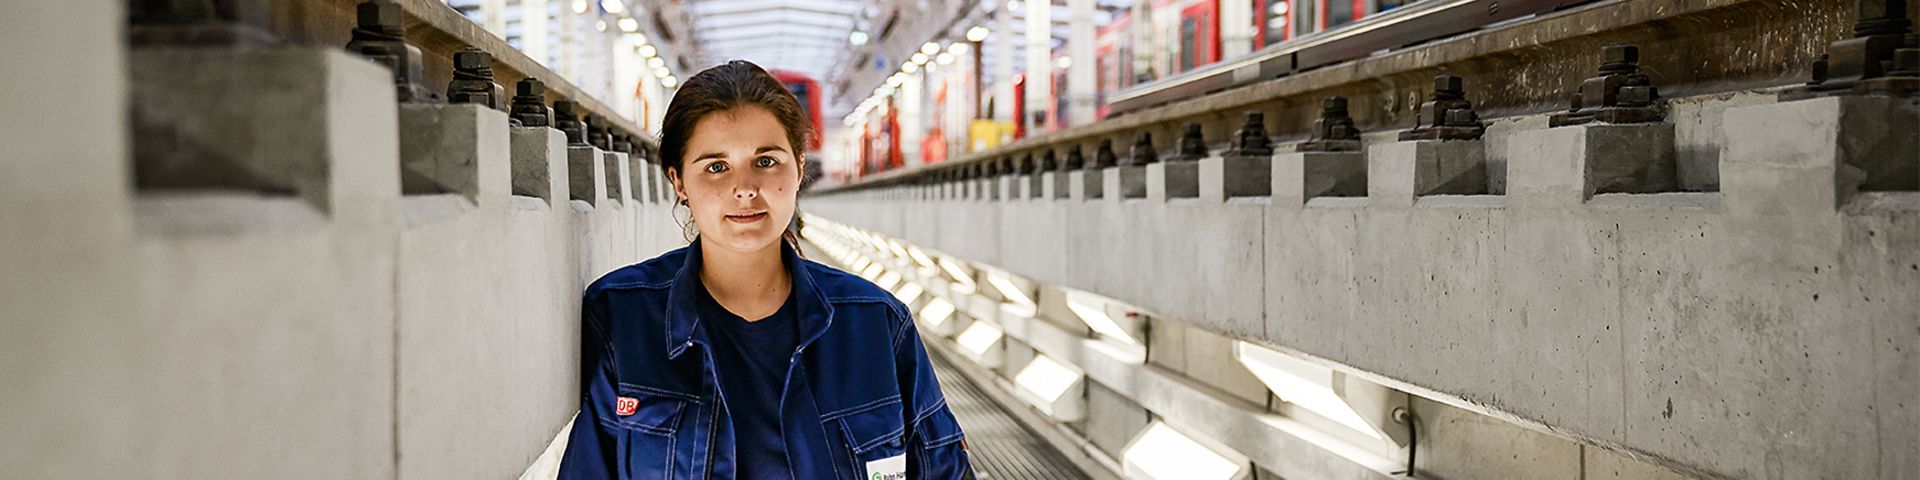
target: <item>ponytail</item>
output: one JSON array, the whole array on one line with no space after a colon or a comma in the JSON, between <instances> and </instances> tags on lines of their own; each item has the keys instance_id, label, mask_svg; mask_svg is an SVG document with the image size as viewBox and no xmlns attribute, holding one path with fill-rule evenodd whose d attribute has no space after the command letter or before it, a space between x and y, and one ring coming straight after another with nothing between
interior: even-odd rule
<instances>
[{"instance_id":1,"label":"ponytail","mask_svg":"<svg viewBox=\"0 0 1920 480\"><path fill-rule=\"evenodd\" d=\"M792 221L792 225L782 233L782 239L790 245L799 257L805 259L806 255L802 249L796 231L803 227L802 218L796 215Z\"/></svg>"}]
</instances>

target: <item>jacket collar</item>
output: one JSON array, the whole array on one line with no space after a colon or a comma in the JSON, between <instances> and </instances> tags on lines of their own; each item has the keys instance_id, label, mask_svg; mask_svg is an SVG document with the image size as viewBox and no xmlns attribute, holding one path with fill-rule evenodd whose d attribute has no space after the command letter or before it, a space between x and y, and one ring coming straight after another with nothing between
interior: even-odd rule
<instances>
[{"instance_id":1,"label":"jacket collar","mask_svg":"<svg viewBox=\"0 0 1920 480\"><path fill-rule=\"evenodd\" d=\"M668 359L676 358L689 346L695 343L706 345L705 329L699 328L700 320L696 302L697 288L704 288L699 281L699 274L702 267L701 240L697 238L687 247L682 266L676 273L668 293L666 318L667 322ZM833 309L824 292L819 289L803 259L789 242L780 240L783 265L792 277L791 299L796 302L796 319L802 340L797 347L802 349L823 334L831 324Z\"/></svg>"}]
</instances>

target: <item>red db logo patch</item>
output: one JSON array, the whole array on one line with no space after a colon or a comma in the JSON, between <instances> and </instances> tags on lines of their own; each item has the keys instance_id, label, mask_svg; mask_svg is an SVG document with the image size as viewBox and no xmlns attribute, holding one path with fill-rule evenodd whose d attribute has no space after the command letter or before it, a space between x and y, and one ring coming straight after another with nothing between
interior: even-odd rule
<instances>
[{"instance_id":1,"label":"red db logo patch","mask_svg":"<svg viewBox=\"0 0 1920 480\"><path fill-rule=\"evenodd\" d=\"M622 416L632 415L636 411L638 403L637 398L625 397L616 397L616 414Z\"/></svg>"}]
</instances>

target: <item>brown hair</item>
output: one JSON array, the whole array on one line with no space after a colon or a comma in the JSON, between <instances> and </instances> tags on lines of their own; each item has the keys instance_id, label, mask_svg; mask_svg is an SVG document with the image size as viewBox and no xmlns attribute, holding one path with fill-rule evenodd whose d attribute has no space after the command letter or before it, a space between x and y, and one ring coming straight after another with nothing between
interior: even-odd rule
<instances>
[{"instance_id":1,"label":"brown hair","mask_svg":"<svg viewBox=\"0 0 1920 480\"><path fill-rule=\"evenodd\" d=\"M771 113L786 131L789 147L800 161L796 168L803 176L805 158L800 152L814 133L802 106L797 99L782 83L756 64L743 60L732 60L699 72L682 84L674 94L665 113L659 140L660 162L677 176L682 172L686 144L693 132L693 127L702 119L713 113L749 106L761 108ZM793 231L798 222L782 233L782 238L799 251L799 245Z\"/></svg>"}]
</instances>

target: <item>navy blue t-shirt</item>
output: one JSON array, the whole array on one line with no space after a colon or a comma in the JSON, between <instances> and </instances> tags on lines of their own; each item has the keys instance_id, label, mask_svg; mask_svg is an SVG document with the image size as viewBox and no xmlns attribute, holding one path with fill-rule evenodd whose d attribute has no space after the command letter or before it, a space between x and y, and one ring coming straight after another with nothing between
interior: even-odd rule
<instances>
[{"instance_id":1,"label":"navy blue t-shirt","mask_svg":"<svg viewBox=\"0 0 1920 480\"><path fill-rule=\"evenodd\" d=\"M799 341L792 294L777 312L763 319L749 322L723 308L703 286L698 292L699 316L711 329L713 359L727 409L733 422L736 444L736 479L792 479L779 422L782 415L779 410L791 356Z\"/></svg>"}]
</instances>

